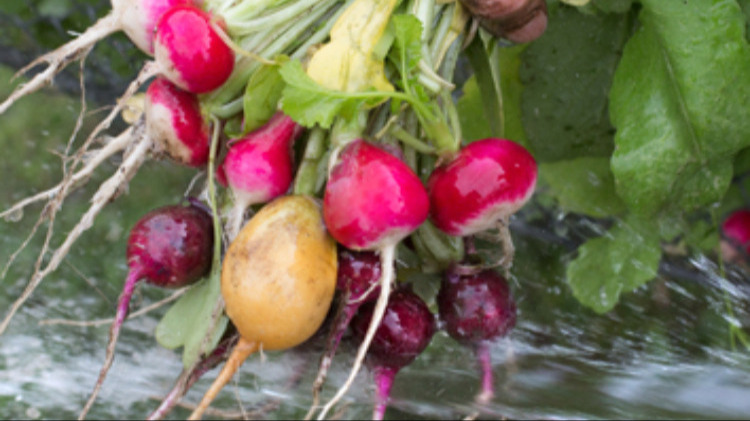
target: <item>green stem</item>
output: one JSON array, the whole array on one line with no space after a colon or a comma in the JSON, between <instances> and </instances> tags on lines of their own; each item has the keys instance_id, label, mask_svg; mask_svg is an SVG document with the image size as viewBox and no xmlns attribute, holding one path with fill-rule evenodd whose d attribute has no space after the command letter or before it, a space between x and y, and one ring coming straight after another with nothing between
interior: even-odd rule
<instances>
[{"instance_id":1,"label":"green stem","mask_svg":"<svg viewBox=\"0 0 750 421\"><path fill-rule=\"evenodd\" d=\"M325 154L326 150L326 131L316 126L310 131L302 160L296 175L293 189L294 194L315 196L317 184L319 163Z\"/></svg>"},{"instance_id":2,"label":"green stem","mask_svg":"<svg viewBox=\"0 0 750 421\"><path fill-rule=\"evenodd\" d=\"M391 135L392 135L405 144L408 145L417 151L422 153L431 154L436 152L435 148L423 142L419 139L406 131L398 125L393 125L389 131Z\"/></svg>"},{"instance_id":3,"label":"green stem","mask_svg":"<svg viewBox=\"0 0 750 421\"><path fill-rule=\"evenodd\" d=\"M212 269L212 276L220 273L221 262L222 238L223 238L221 228L220 216L218 211L215 180L215 170L216 158L220 136L220 129L221 125L220 121L217 117L212 115L211 118L213 122L213 130L209 154L208 171L207 179L208 187L209 204L213 217L214 243L214 247Z\"/></svg>"}]
</instances>

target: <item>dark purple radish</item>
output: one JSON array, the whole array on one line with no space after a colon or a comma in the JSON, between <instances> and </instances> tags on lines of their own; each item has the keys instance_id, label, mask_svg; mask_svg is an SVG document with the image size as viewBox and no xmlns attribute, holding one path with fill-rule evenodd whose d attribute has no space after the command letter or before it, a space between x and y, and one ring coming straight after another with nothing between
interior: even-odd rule
<instances>
[{"instance_id":1,"label":"dark purple radish","mask_svg":"<svg viewBox=\"0 0 750 421\"><path fill-rule=\"evenodd\" d=\"M44 54L19 71L21 74L42 63L47 63L48 67L38 74L27 83L21 86L5 101L0 106L0 115L18 99L37 90L47 84L51 83L55 75L70 63L84 56L90 47L115 32L120 30L124 31L134 44L145 53L153 56L154 50L153 41L155 28L162 15L175 5L195 4L193 0L111 0L112 11L89 28L79 36L51 52Z\"/></svg>"},{"instance_id":2,"label":"dark purple radish","mask_svg":"<svg viewBox=\"0 0 750 421\"><path fill-rule=\"evenodd\" d=\"M227 45L217 31L222 29L213 21L214 17L197 7L189 5L171 7L162 17L157 26L154 44L154 54L162 74L182 89L198 94L212 91L222 85L229 77L234 67L234 53L229 45Z\"/></svg>"},{"instance_id":3,"label":"dark purple radish","mask_svg":"<svg viewBox=\"0 0 750 421\"><path fill-rule=\"evenodd\" d=\"M368 361L374 372L376 387L376 401L373 416L374 420L382 420L389 400L391 387L399 370L411 363L428 345L436 330L435 319L427 306L419 296L407 289L401 288L392 293L388 302L382 322L378 326L368 353ZM352 326L356 337L363 340L372 321L375 308L373 303L367 303L352 321Z\"/></svg>"},{"instance_id":4,"label":"dark purple radish","mask_svg":"<svg viewBox=\"0 0 750 421\"><path fill-rule=\"evenodd\" d=\"M209 157L210 135L209 127L202 115L199 102L196 95L181 89L166 79L159 77L152 82L146 92L145 108L147 133L154 142L174 160L185 165L198 168L206 165Z\"/></svg>"},{"instance_id":5,"label":"dark purple radish","mask_svg":"<svg viewBox=\"0 0 750 421\"><path fill-rule=\"evenodd\" d=\"M493 340L506 336L516 324L516 306L507 281L492 269L472 269L455 266L447 271L437 297L439 316L447 333L458 342L474 349L481 368L482 378L481 391L477 396L477 403L488 404L494 396L493 375L490 354L490 345Z\"/></svg>"},{"instance_id":6,"label":"dark purple radish","mask_svg":"<svg viewBox=\"0 0 750 421\"><path fill-rule=\"evenodd\" d=\"M127 259L129 270L122 292L118 300L115 318L110 329L110 337L106 352L106 356L93 392L78 419L84 419L95 400L114 358L114 352L121 326L127 315L129 303L137 283L142 280L150 284L164 288L179 288L196 282L208 273L212 261L213 245L213 225L211 216L196 206L167 206L149 212L138 221L130 232L127 248Z\"/></svg>"},{"instance_id":7,"label":"dark purple radish","mask_svg":"<svg viewBox=\"0 0 750 421\"><path fill-rule=\"evenodd\" d=\"M340 160L332 169L324 192L323 215L328 230L338 242L349 249L375 251L379 252L382 271L381 277L378 281L381 289L374 312L373 322L359 349L349 377L333 398L323 409L319 417L323 417L350 387L361 365L376 329L384 313L394 277L395 246L426 220L429 210L429 201L426 191L419 178L404 162L385 151L363 140L359 139L348 144L340 153Z\"/></svg>"},{"instance_id":8,"label":"dark purple radish","mask_svg":"<svg viewBox=\"0 0 750 421\"><path fill-rule=\"evenodd\" d=\"M490 138L473 142L462 149L453 160L436 168L428 179L428 187L431 205L431 221L440 229L450 235L457 236L468 236L493 228L499 228L505 256L501 263L507 270L512 263L513 248L508 229L510 215L519 210L532 196L537 181L537 166L533 157L523 146L506 139Z\"/></svg>"},{"instance_id":9,"label":"dark purple radish","mask_svg":"<svg viewBox=\"0 0 750 421\"><path fill-rule=\"evenodd\" d=\"M381 277L381 265L378 255L369 251L354 251L339 246L338 250L337 289L341 294L342 304L339 312L334 319L324 354L321 356L318 373L313 385L313 409L318 405L320 391L325 381L327 373L342 337L349 325L351 320L362 305L375 300L379 294L380 290L378 283ZM313 414L309 411L308 416Z\"/></svg>"},{"instance_id":10,"label":"dark purple radish","mask_svg":"<svg viewBox=\"0 0 750 421\"><path fill-rule=\"evenodd\" d=\"M288 192L293 179L293 143L303 129L290 118L279 111L264 125L241 138L229 142L229 149L223 162L217 170L218 179L223 179L232 192L234 205L227 222L227 231L229 240L233 239L240 230L246 209L253 205L267 202Z\"/></svg>"}]
</instances>

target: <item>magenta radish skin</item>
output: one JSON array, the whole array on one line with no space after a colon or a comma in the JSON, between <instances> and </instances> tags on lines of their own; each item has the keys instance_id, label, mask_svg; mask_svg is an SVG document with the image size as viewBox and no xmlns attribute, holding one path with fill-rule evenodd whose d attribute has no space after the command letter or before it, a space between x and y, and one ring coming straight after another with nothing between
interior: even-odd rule
<instances>
[{"instance_id":1,"label":"magenta radish skin","mask_svg":"<svg viewBox=\"0 0 750 421\"><path fill-rule=\"evenodd\" d=\"M332 236L345 247L355 250L377 250L387 246L394 245L407 236L427 218L429 210L429 200L425 189L420 180L406 164L394 156L375 146L362 140L355 140L344 148L340 155L340 161L332 170L324 194L324 220Z\"/></svg>"},{"instance_id":2,"label":"magenta radish skin","mask_svg":"<svg viewBox=\"0 0 750 421\"><path fill-rule=\"evenodd\" d=\"M429 344L436 330L435 317L421 298L414 293L407 289L401 288L393 292L389 298L383 319L378 327L368 352L370 363L374 370L376 386L376 401L373 419L383 419L390 395L390 390L394 379L399 370L412 362ZM356 337L363 340L373 315L374 303L369 303L364 305L352 321L352 326Z\"/></svg>"},{"instance_id":3,"label":"magenta radish skin","mask_svg":"<svg viewBox=\"0 0 750 421\"><path fill-rule=\"evenodd\" d=\"M435 169L428 180L428 188L431 205L431 220L440 229L450 235L459 236L467 236L494 227L498 222L519 210L532 196L537 181L537 165L532 155L522 146L512 141L504 139L490 138L473 142L462 149L453 160Z\"/></svg>"},{"instance_id":4,"label":"magenta radish skin","mask_svg":"<svg viewBox=\"0 0 750 421\"><path fill-rule=\"evenodd\" d=\"M455 267L447 271L437 297L439 316L447 333L458 342L473 348L476 353L482 375L481 391L477 399L482 404L488 403L494 395L493 377L489 346L492 340L506 336L516 324L516 306L507 281L495 271L487 269L465 273Z\"/></svg>"},{"instance_id":5,"label":"magenta radish skin","mask_svg":"<svg viewBox=\"0 0 750 421\"><path fill-rule=\"evenodd\" d=\"M222 85L229 77L234 67L234 52L221 38L215 29L217 25L212 25L212 16L197 7L186 5L172 7L166 12L158 23L154 43L154 55L163 75L182 89L198 94L212 91Z\"/></svg>"},{"instance_id":6,"label":"magenta radish skin","mask_svg":"<svg viewBox=\"0 0 750 421\"><path fill-rule=\"evenodd\" d=\"M745 253L750 253L750 210L744 209L733 211L722 224L722 234L732 247Z\"/></svg>"},{"instance_id":7,"label":"magenta radish skin","mask_svg":"<svg viewBox=\"0 0 750 421\"><path fill-rule=\"evenodd\" d=\"M230 142L229 149L225 158L217 173L219 180L223 178L231 189L236 199L243 204L243 208L255 204L267 202L287 192L293 180L293 163L292 144L301 132L301 127L290 118L282 113L278 113L263 126L239 139Z\"/></svg>"},{"instance_id":8,"label":"magenta radish skin","mask_svg":"<svg viewBox=\"0 0 750 421\"><path fill-rule=\"evenodd\" d=\"M146 92L146 100L145 107L147 132L150 138L157 142L166 153L176 161L185 165L198 168L205 166L208 162L210 142L210 134L209 127L202 115L198 99L196 95L181 89L165 78L159 77L152 82Z\"/></svg>"},{"instance_id":9,"label":"magenta radish skin","mask_svg":"<svg viewBox=\"0 0 750 421\"><path fill-rule=\"evenodd\" d=\"M152 56L154 55L154 35L157 24L164 13L171 8L178 5L192 5L196 3L191 0L142 0L138 1L128 0L111 0L112 8L115 14L119 17L119 21L122 29L133 43L144 52Z\"/></svg>"}]
</instances>

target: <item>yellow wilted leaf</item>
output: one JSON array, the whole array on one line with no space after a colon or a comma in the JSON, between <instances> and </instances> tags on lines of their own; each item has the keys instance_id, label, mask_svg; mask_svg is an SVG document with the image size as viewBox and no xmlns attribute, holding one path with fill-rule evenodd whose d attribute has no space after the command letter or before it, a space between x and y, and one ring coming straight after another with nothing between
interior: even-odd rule
<instances>
[{"instance_id":1,"label":"yellow wilted leaf","mask_svg":"<svg viewBox=\"0 0 750 421\"><path fill-rule=\"evenodd\" d=\"M379 91L394 91L393 87L385 77L383 60L374 56L374 50L383 35L398 0L355 0L337 20L330 32L330 41L318 50L312 57L307 68L307 74L315 81L326 88L350 92L362 91L372 89Z\"/></svg>"}]
</instances>

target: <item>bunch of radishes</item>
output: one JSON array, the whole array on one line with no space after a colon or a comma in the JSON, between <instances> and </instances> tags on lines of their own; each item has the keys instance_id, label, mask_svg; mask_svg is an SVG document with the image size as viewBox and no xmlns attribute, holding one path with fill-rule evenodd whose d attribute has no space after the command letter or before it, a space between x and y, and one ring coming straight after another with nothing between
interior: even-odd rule
<instances>
[{"instance_id":1,"label":"bunch of radishes","mask_svg":"<svg viewBox=\"0 0 750 421\"><path fill-rule=\"evenodd\" d=\"M112 12L74 40L30 64L48 66L0 105L0 114L15 101L49 83L63 66L86 55L96 40L121 29L145 52L154 57L74 155L69 171L59 185L13 206L8 212L45 200L53 219L56 207L105 160L122 151L124 162L98 190L90 208L45 265L39 269L0 326L0 334L37 285L55 268L104 206L120 194L145 158L163 156L202 171L205 180L190 205L162 208L145 215L132 230L128 245L129 274L117 307L104 367L80 418L89 411L113 361L116 342L138 280L169 288L184 287L201 279L221 287L209 331L205 331L201 359L186 370L152 418L161 418L205 371L226 359L225 366L191 418L198 418L246 358L257 351L282 350L300 345L320 330L337 293L341 308L333 322L313 390L314 402L308 415L322 418L345 393L369 352L378 387L374 418L383 418L394 375L422 352L439 326L477 352L484 372L479 404L487 404L493 393L488 341L506 334L515 323L515 306L506 281L493 269L501 265L508 275L514 255L508 221L533 195L537 174L535 160L525 148L511 140L492 138L465 144L451 98L454 71L463 44L476 34L468 10L482 26L515 42L527 42L541 35L547 22L544 2L526 1L449 3L430 0L260 0L252 1L216 0L112 0ZM361 343L348 380L325 407L318 407L318 396L337 348L350 323ZM424 259L418 270L446 270L438 297L420 297L396 276L396 254L406 247ZM475 256L464 257L463 240L486 233L503 249L500 261L475 261ZM122 110L132 126L113 139L103 138L102 133ZM218 320L224 315L232 321L221 342ZM141 104L137 91L150 80ZM438 318L426 303L437 299Z\"/></svg>"}]
</instances>

